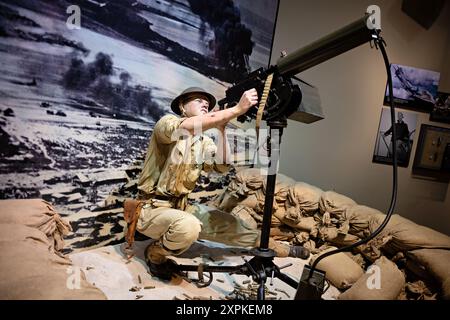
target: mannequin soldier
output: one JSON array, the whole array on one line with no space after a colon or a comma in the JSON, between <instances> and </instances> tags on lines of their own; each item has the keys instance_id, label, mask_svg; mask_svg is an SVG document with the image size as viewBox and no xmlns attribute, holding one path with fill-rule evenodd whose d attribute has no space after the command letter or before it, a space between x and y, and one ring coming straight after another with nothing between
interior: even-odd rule
<instances>
[{"instance_id":1,"label":"mannequin soldier","mask_svg":"<svg viewBox=\"0 0 450 320\"><path fill-rule=\"evenodd\" d=\"M163 116L155 125L151 138L141 174L138 183L139 203L125 202L125 219L128 223L127 242L132 243L135 230L155 240L145 249L145 258L152 274L162 279L169 280L175 268L175 261L166 258L170 255L178 255L184 252L198 239L202 226L200 220L186 210L188 194L194 189L202 170L226 173L229 167L229 148L225 132L225 127L229 121L245 113L258 103L258 94L254 88L245 92L236 106L223 110L211 112L217 102L214 96L201 88L191 87L185 90L171 102L171 110L180 117L171 114ZM215 127L220 132L218 146L202 132ZM309 257L309 251L302 247L292 247L291 252L285 254L305 258ZM255 236L255 246L257 241Z\"/></svg>"}]
</instances>

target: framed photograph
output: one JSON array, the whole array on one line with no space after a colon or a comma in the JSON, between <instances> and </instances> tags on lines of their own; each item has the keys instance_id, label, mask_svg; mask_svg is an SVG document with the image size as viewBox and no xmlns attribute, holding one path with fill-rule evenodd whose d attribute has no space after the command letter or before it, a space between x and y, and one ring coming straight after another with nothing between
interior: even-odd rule
<instances>
[{"instance_id":1,"label":"framed photograph","mask_svg":"<svg viewBox=\"0 0 450 320\"><path fill-rule=\"evenodd\" d=\"M433 71L395 64L391 64L390 68L393 82L393 87L394 103L396 107L404 108L416 111L427 112L431 112L435 104L437 98L437 94L440 76L440 73ZM385 106L389 106L389 92L387 84L383 103Z\"/></svg>"},{"instance_id":2,"label":"framed photograph","mask_svg":"<svg viewBox=\"0 0 450 320\"><path fill-rule=\"evenodd\" d=\"M450 177L450 128L441 127L423 124L421 126L413 167L413 172L417 174L429 176L442 180L448 180Z\"/></svg>"},{"instance_id":3,"label":"framed photograph","mask_svg":"<svg viewBox=\"0 0 450 320\"><path fill-rule=\"evenodd\" d=\"M409 163L410 155L412 149L417 122L417 113L400 110L396 110L396 120L395 125L397 136L396 142L392 140L392 126L389 108L382 108L380 120L373 157L373 162L377 163L392 164L392 154L395 147L399 166L404 167L408 167Z\"/></svg>"},{"instance_id":4,"label":"framed photograph","mask_svg":"<svg viewBox=\"0 0 450 320\"><path fill-rule=\"evenodd\" d=\"M430 121L446 123L450 124L450 93L438 92L436 102L432 111L430 115Z\"/></svg>"}]
</instances>

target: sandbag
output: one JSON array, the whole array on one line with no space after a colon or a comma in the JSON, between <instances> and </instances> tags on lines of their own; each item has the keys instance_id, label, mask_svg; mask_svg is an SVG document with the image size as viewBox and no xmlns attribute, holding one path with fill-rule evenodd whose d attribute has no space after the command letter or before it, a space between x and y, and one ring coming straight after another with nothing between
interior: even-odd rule
<instances>
[{"instance_id":1,"label":"sandbag","mask_svg":"<svg viewBox=\"0 0 450 320\"><path fill-rule=\"evenodd\" d=\"M425 282L421 280L419 280L412 282L407 282L405 287L398 299L401 300L413 299L414 300L436 300L437 293L433 293L433 287L431 287Z\"/></svg>"},{"instance_id":2,"label":"sandbag","mask_svg":"<svg viewBox=\"0 0 450 320\"><path fill-rule=\"evenodd\" d=\"M64 242L63 237L68 234L71 229L70 225L62 219L60 215L56 212L51 204L41 199L22 199L18 200L15 199L11 200L0 200L0 223L10 223L19 224L38 229L45 234L56 251L62 250L64 247Z\"/></svg>"},{"instance_id":3,"label":"sandbag","mask_svg":"<svg viewBox=\"0 0 450 320\"><path fill-rule=\"evenodd\" d=\"M359 238L366 238L375 230L371 231L370 226L372 221L382 221L386 216L381 211L362 205L354 205L345 207L340 217L339 215L339 228L335 231L327 231L326 237L331 242L337 245L347 245L355 242L359 240ZM387 233L381 233L367 243L366 243L357 247L355 250L361 253L365 258L371 262L373 262L380 258L382 254L381 249L393 238Z\"/></svg>"},{"instance_id":4,"label":"sandbag","mask_svg":"<svg viewBox=\"0 0 450 320\"><path fill-rule=\"evenodd\" d=\"M281 222L295 229L306 231L310 231L317 228L317 223L312 216L318 209L318 204L322 190L308 184L302 182L298 182L291 186L290 186L286 202L285 203L285 210L280 209L275 211L274 213Z\"/></svg>"},{"instance_id":5,"label":"sandbag","mask_svg":"<svg viewBox=\"0 0 450 320\"><path fill-rule=\"evenodd\" d=\"M390 236L393 238L386 244L386 248L389 252L394 254L400 251L405 251L419 249L450 249L450 237L446 235L427 227L419 225L399 215L393 215L388 223L379 236ZM375 215L370 219L369 226L369 231L374 232L385 218L385 215Z\"/></svg>"},{"instance_id":6,"label":"sandbag","mask_svg":"<svg viewBox=\"0 0 450 320\"><path fill-rule=\"evenodd\" d=\"M17 243L23 241L27 241L48 249L47 250L52 253L52 246L47 237L43 232L35 228L28 227L24 225L17 224L1 223L0 226L0 243L4 243L7 242L12 244Z\"/></svg>"},{"instance_id":7,"label":"sandbag","mask_svg":"<svg viewBox=\"0 0 450 320\"><path fill-rule=\"evenodd\" d=\"M278 173L276 177L276 180L274 193L275 199L276 201L284 203L286 201L290 187L295 184L295 180L283 174L279 173ZM263 187L262 189L264 194L266 193L267 183L267 179L263 179Z\"/></svg>"},{"instance_id":8,"label":"sandbag","mask_svg":"<svg viewBox=\"0 0 450 320\"><path fill-rule=\"evenodd\" d=\"M369 241L363 244L356 247L355 251L361 254L369 261L373 263L380 258L383 254L381 249L385 249L387 243L392 240L392 236L385 234L381 233Z\"/></svg>"},{"instance_id":9,"label":"sandbag","mask_svg":"<svg viewBox=\"0 0 450 320\"><path fill-rule=\"evenodd\" d=\"M266 190L267 176L267 171L263 169L255 168L248 168L238 172L228 185L227 190L238 197L243 196L248 196L249 194L253 194L258 190L262 189L264 195ZM289 186L295 183L294 180L278 172L276 179L274 194L282 198L287 196Z\"/></svg>"},{"instance_id":10,"label":"sandbag","mask_svg":"<svg viewBox=\"0 0 450 320\"><path fill-rule=\"evenodd\" d=\"M257 168L250 168L239 171L231 181L226 189L237 197L242 196L246 196L252 191L257 190L263 187L263 182L266 178L266 173L264 170Z\"/></svg>"},{"instance_id":11,"label":"sandbag","mask_svg":"<svg viewBox=\"0 0 450 320\"><path fill-rule=\"evenodd\" d=\"M271 219L271 227L277 227L283 225L283 223L277 218L278 217L272 214Z\"/></svg>"},{"instance_id":12,"label":"sandbag","mask_svg":"<svg viewBox=\"0 0 450 320\"><path fill-rule=\"evenodd\" d=\"M281 218L281 222L296 230L312 232L311 231L316 228L317 224L317 223L314 218L315 217L308 217L300 218L296 224L292 220L288 219L284 216L282 217ZM276 217L280 219L280 216L276 215L278 216Z\"/></svg>"},{"instance_id":13,"label":"sandbag","mask_svg":"<svg viewBox=\"0 0 450 320\"><path fill-rule=\"evenodd\" d=\"M247 207L255 210L258 206L258 200L255 194L251 194L240 201L235 205L239 205Z\"/></svg>"},{"instance_id":14,"label":"sandbag","mask_svg":"<svg viewBox=\"0 0 450 320\"><path fill-rule=\"evenodd\" d=\"M272 213L271 226L275 227L281 225L281 220L285 215L286 210L285 209L285 200L281 200L275 195L272 206ZM246 200L241 202L241 204L248 202L248 199L255 197L257 202L255 207L253 207L254 211L263 216L264 212L265 202L265 195L262 189L260 189L255 192L255 194L250 196Z\"/></svg>"},{"instance_id":15,"label":"sandbag","mask_svg":"<svg viewBox=\"0 0 450 320\"><path fill-rule=\"evenodd\" d=\"M253 168L245 169L237 173L216 203L217 208L224 211L229 212L237 205L243 205L252 208L257 212L262 213L264 208L265 198L266 180L267 178L265 170ZM278 174L277 177L275 187L273 208L276 211L280 205L284 211L284 204L286 200L289 186L296 182L294 180L282 174Z\"/></svg>"},{"instance_id":16,"label":"sandbag","mask_svg":"<svg viewBox=\"0 0 450 320\"><path fill-rule=\"evenodd\" d=\"M344 253L343 252L339 252L323 259L318 263L317 268L326 272L325 277L336 287L340 289L345 289L353 285L364 273L363 269L351 258ZM312 257L309 264L312 265L316 259L320 256L325 253L336 249L336 247L331 247L327 249Z\"/></svg>"},{"instance_id":17,"label":"sandbag","mask_svg":"<svg viewBox=\"0 0 450 320\"><path fill-rule=\"evenodd\" d=\"M287 200L288 191L290 186L296 182L294 180L282 174L278 174L276 180L274 192L273 209L274 212L278 212L278 215L283 215L285 210L285 203ZM263 187L256 190L252 191L252 193L256 198L257 203L255 207L254 206L255 211L262 213L264 210L265 201L266 193L266 182L264 179Z\"/></svg>"},{"instance_id":18,"label":"sandbag","mask_svg":"<svg viewBox=\"0 0 450 320\"><path fill-rule=\"evenodd\" d=\"M319 206L319 202L321 195L323 191L321 189L303 182L296 182L295 184L289 187L287 198L286 207L287 211L291 214L285 218L293 220L293 222L297 222L296 217L300 218L313 213L318 210ZM294 215L295 211L289 210L292 206L297 209L298 214Z\"/></svg>"},{"instance_id":19,"label":"sandbag","mask_svg":"<svg viewBox=\"0 0 450 320\"><path fill-rule=\"evenodd\" d=\"M333 191L327 191L322 193L319 202L319 209L322 214L329 212L332 216L337 217L341 217L344 213L346 208L353 206L357 204L355 201L348 197Z\"/></svg>"},{"instance_id":20,"label":"sandbag","mask_svg":"<svg viewBox=\"0 0 450 320\"><path fill-rule=\"evenodd\" d=\"M231 212L233 208L237 206L239 202L246 198L242 197L239 197L239 196L235 194L230 192L226 189L219 198L215 205L219 210L227 212Z\"/></svg>"},{"instance_id":21,"label":"sandbag","mask_svg":"<svg viewBox=\"0 0 450 320\"><path fill-rule=\"evenodd\" d=\"M428 272L432 275L435 280L440 284L442 298L446 300L450 300L450 250L436 249L420 249L418 250L409 251L406 255L407 259L410 259L424 268Z\"/></svg>"},{"instance_id":22,"label":"sandbag","mask_svg":"<svg viewBox=\"0 0 450 320\"><path fill-rule=\"evenodd\" d=\"M377 268L371 268L361 277L358 280L351 288L338 296L338 300L393 300L397 299L405 285L405 276L392 261L383 256L377 260L374 264ZM378 284L376 279L380 279ZM377 286L379 284L379 289Z\"/></svg>"},{"instance_id":23,"label":"sandbag","mask_svg":"<svg viewBox=\"0 0 450 320\"><path fill-rule=\"evenodd\" d=\"M319 227L318 230L318 235L321 240L329 242L339 247L350 245L360 240L358 237L351 234L339 232L339 229L335 227Z\"/></svg>"},{"instance_id":24,"label":"sandbag","mask_svg":"<svg viewBox=\"0 0 450 320\"><path fill-rule=\"evenodd\" d=\"M106 299L105 295L98 289L88 283L83 272L73 267L69 258L59 256L52 251L46 235L37 229L17 224L0 224L0 299L17 300L34 300L38 299L53 300L95 300Z\"/></svg>"},{"instance_id":25,"label":"sandbag","mask_svg":"<svg viewBox=\"0 0 450 320\"><path fill-rule=\"evenodd\" d=\"M230 182L229 186L238 193L242 195L246 195L249 190L257 190L261 188L265 191L266 187L267 175L267 170L259 168L246 168L236 173L235 177ZM289 177L277 172L276 183L279 189L283 189L286 186L295 183L295 181ZM275 191L280 191L276 189Z\"/></svg>"},{"instance_id":26,"label":"sandbag","mask_svg":"<svg viewBox=\"0 0 450 320\"><path fill-rule=\"evenodd\" d=\"M253 211L253 209L241 205L237 205L231 212L231 215L234 216L239 219L242 225L243 226L247 229L251 230L255 230L259 227L255 219L252 215Z\"/></svg>"},{"instance_id":27,"label":"sandbag","mask_svg":"<svg viewBox=\"0 0 450 320\"><path fill-rule=\"evenodd\" d=\"M383 220L386 215L379 210L362 205L354 205L346 208L343 215L343 220L348 221L349 227L349 233L357 236L361 238L367 237L371 232L369 226L371 221L375 220L378 221Z\"/></svg>"},{"instance_id":28,"label":"sandbag","mask_svg":"<svg viewBox=\"0 0 450 320\"><path fill-rule=\"evenodd\" d=\"M271 236L274 240L285 241L291 241L296 235L292 230L292 229L281 226L277 226L279 227L272 227L270 230L270 238Z\"/></svg>"},{"instance_id":29,"label":"sandbag","mask_svg":"<svg viewBox=\"0 0 450 320\"><path fill-rule=\"evenodd\" d=\"M450 248L450 237L434 230L423 226L418 225L411 221L398 215L392 215L388 223L378 235L368 243L358 247L357 250L363 254L369 261L376 261L382 254L382 250L393 255L399 252L424 248ZM348 233L356 236L360 238L365 238L374 232L379 227L386 217L386 215L380 211L372 208L360 205L355 205L344 208L340 217L340 223L346 223L348 226ZM327 239L333 243L333 236L328 235Z\"/></svg>"},{"instance_id":30,"label":"sandbag","mask_svg":"<svg viewBox=\"0 0 450 320\"><path fill-rule=\"evenodd\" d=\"M295 243L299 244L303 244L308 242L310 239L310 233L305 231L297 231L295 234Z\"/></svg>"},{"instance_id":31,"label":"sandbag","mask_svg":"<svg viewBox=\"0 0 450 320\"><path fill-rule=\"evenodd\" d=\"M231 212L233 208L239 205L245 206L250 208L262 215L264 211L266 183L267 179L267 170L255 168L249 168L241 171L236 174L221 197L217 202L218 209L227 212ZM274 193L273 210L271 225L274 227L282 224L278 216L284 216L285 206L289 187L295 183L294 180L282 174L277 174Z\"/></svg>"},{"instance_id":32,"label":"sandbag","mask_svg":"<svg viewBox=\"0 0 450 320\"><path fill-rule=\"evenodd\" d=\"M304 248L308 249L311 253L312 254L316 254L320 252L321 251L317 248L316 247L316 242L313 240L311 239L306 242L302 244Z\"/></svg>"}]
</instances>

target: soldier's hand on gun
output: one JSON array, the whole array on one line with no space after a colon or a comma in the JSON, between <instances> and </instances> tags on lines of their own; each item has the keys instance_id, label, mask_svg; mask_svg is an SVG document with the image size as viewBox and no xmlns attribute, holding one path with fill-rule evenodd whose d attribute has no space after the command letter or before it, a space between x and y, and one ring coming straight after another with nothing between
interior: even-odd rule
<instances>
[{"instance_id":1,"label":"soldier's hand on gun","mask_svg":"<svg viewBox=\"0 0 450 320\"><path fill-rule=\"evenodd\" d=\"M250 108L258 103L258 94L256 89L252 88L252 89L245 91L241 97L241 98L237 106L238 109L241 115L247 112Z\"/></svg>"}]
</instances>

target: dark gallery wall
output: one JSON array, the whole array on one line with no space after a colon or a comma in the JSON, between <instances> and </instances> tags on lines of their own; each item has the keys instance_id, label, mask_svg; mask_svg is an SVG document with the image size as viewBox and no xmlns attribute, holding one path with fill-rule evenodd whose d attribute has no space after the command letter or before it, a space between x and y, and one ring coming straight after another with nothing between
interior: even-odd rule
<instances>
[{"instance_id":1,"label":"dark gallery wall","mask_svg":"<svg viewBox=\"0 0 450 320\"><path fill-rule=\"evenodd\" d=\"M386 213L391 196L392 166L371 162L376 140L386 82L386 73L380 52L366 44L306 71L298 76L317 86L319 90L325 119L312 124L306 124L290 121L283 137L280 171L299 181L304 181L326 190L334 190L350 197L359 203L373 207ZM353 0L331 1L322 0L314 1L281 0L279 10L272 56L272 64L276 64L281 50L291 52L312 42L346 25L362 16L370 4L377 4L381 9L381 25L391 63L441 72L440 91L450 92L450 6L448 2L433 25L427 30L401 11L402 0L370 1ZM450 128L446 124L429 121L429 114L417 112L417 129L408 168L401 167L398 172L399 180L398 200L395 212L418 223L450 235L450 194L448 183L438 182L413 176L412 169L420 125L424 123Z\"/></svg>"}]
</instances>

